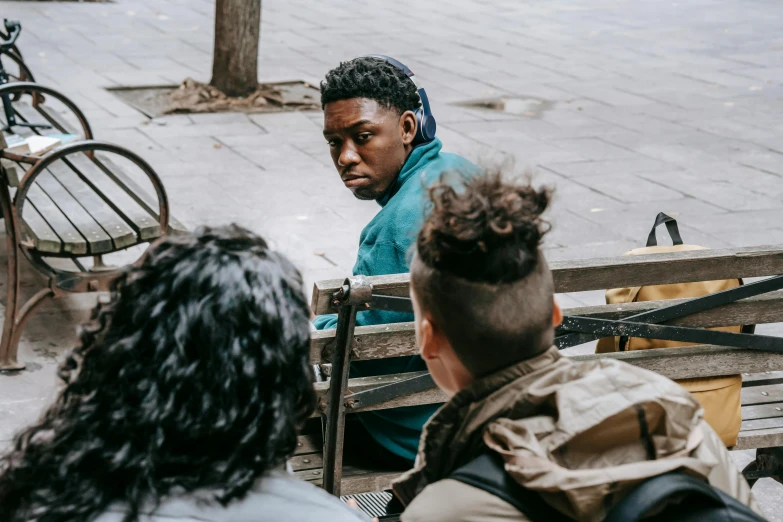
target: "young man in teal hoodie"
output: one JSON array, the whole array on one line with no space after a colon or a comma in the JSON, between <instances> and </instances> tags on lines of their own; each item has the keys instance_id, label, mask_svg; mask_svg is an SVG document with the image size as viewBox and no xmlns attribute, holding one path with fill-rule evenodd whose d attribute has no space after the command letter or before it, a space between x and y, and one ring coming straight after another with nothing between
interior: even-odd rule
<instances>
[{"instance_id":1,"label":"young man in teal hoodie","mask_svg":"<svg viewBox=\"0 0 783 522\"><path fill-rule=\"evenodd\" d=\"M427 187L448 171L471 175L479 168L458 155L441 152L442 143L434 136L417 136L422 100L413 80L400 65L376 57L363 57L346 62L329 72L321 85L321 99L325 117L323 134L329 145L333 161L343 183L359 200L375 200L382 208L361 233L358 257L353 269L355 275L374 276L409 272L409 250L423 221ZM437 404L369 412L357 414L365 429L380 447L358 449L377 462L408 468L414 461L423 425L437 409ZM419 355L388 360L352 362L350 375L357 377L427 370ZM413 314L387 311L365 311L357 314L357 326L413 321ZM337 316L320 316L313 323L318 330L336 328ZM346 430L346 441L360 438ZM375 444L370 440L352 446Z\"/></svg>"}]
</instances>

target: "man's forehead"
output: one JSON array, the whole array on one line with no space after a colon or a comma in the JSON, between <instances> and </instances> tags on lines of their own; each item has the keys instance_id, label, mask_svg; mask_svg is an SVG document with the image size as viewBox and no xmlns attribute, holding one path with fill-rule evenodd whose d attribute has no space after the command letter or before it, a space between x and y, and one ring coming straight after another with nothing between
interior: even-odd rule
<instances>
[{"instance_id":1,"label":"man's forehead","mask_svg":"<svg viewBox=\"0 0 783 522\"><path fill-rule=\"evenodd\" d=\"M359 126L365 124L381 125L396 115L393 111L380 104L375 100L367 98L352 98L350 99L333 101L324 106L324 132L333 132Z\"/></svg>"}]
</instances>

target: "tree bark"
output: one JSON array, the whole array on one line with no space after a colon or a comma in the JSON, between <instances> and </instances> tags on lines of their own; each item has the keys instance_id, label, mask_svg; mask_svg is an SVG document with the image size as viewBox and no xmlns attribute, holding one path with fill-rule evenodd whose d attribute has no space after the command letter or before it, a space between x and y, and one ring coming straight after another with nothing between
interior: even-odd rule
<instances>
[{"instance_id":1,"label":"tree bark","mask_svg":"<svg viewBox=\"0 0 783 522\"><path fill-rule=\"evenodd\" d=\"M258 88L258 72L257 68L261 17L261 0L216 0L215 33L212 78L210 84L230 96L245 96Z\"/></svg>"}]
</instances>

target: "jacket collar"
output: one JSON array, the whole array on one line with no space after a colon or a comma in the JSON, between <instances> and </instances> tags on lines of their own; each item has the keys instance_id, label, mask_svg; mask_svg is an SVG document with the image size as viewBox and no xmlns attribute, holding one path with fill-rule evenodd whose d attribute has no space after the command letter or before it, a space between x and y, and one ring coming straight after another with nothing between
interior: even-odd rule
<instances>
[{"instance_id":1,"label":"jacket collar","mask_svg":"<svg viewBox=\"0 0 783 522\"><path fill-rule=\"evenodd\" d=\"M442 142L436 138L434 140L417 146L412 150L394 182L390 186L384 194L376 200L381 207L385 207L401 188L408 181L428 163L436 158L442 148Z\"/></svg>"},{"instance_id":2,"label":"jacket collar","mask_svg":"<svg viewBox=\"0 0 783 522\"><path fill-rule=\"evenodd\" d=\"M526 415L519 404L517 394L505 388L535 372L552 366L560 361L570 363L569 359L563 357L555 346L539 355L523 361L478 380L456 394L436 413L424 427L415 467L395 482L394 491L405 505L427 485L446 477L458 467L478 455L483 449L482 441L484 429L490 422L513 412L513 416Z\"/></svg>"}]
</instances>

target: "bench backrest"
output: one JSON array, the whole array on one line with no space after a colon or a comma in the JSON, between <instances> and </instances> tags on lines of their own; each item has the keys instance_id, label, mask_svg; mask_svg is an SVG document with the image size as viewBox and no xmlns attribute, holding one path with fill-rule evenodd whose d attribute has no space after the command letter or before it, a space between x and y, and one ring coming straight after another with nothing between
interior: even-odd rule
<instances>
[{"instance_id":1,"label":"bench backrest","mask_svg":"<svg viewBox=\"0 0 783 522\"><path fill-rule=\"evenodd\" d=\"M783 275L783 246L749 247L577 260L551 263L557 293L602 290L608 288ZM751 373L783 369L783 355L716 346L694 346L675 350L661 349L576 357L580 359L612 357L655 371L674 379L723 375L730 373ZM744 300L678 319L671 324L702 327L783 322L783 290ZM389 358L417 354L412 323L359 327L355 328L352 360ZM616 319L671 304L675 301L659 301L614 305L606 305L566 309L564 314L599 318ZM409 274L368 277L375 295L409 296ZM317 282L314 287L312 307L316 315L335 313L332 295L342 287L343 279ZM316 364L329 363L333 354L335 330L313 332L311 346L311 363ZM445 401L445 396L435 389L395 398L367 409L379 409ZM401 380L404 375L387 375L351 380L349 388L352 393ZM317 390L324 399L329 383L316 383ZM362 411L361 405L353 411Z\"/></svg>"}]
</instances>

